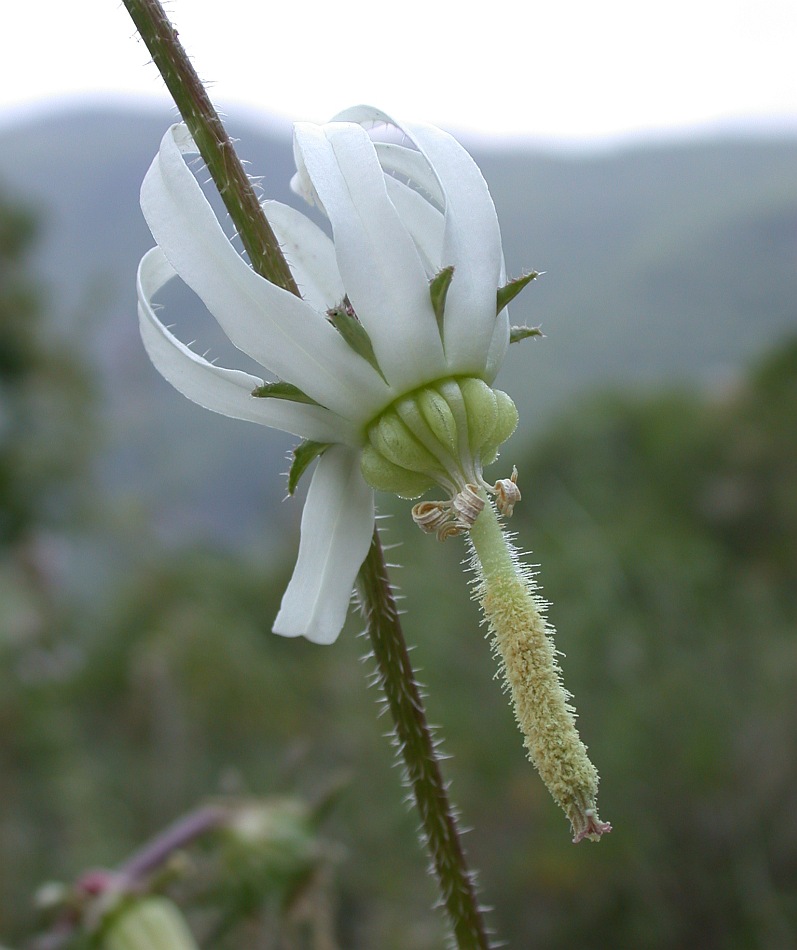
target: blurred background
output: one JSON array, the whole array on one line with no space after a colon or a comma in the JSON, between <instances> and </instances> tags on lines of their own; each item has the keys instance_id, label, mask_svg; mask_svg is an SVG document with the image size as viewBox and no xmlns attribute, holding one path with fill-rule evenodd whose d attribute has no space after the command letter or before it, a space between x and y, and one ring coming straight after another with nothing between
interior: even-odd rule
<instances>
[{"instance_id":1,"label":"blurred background","mask_svg":"<svg viewBox=\"0 0 797 950\"><path fill-rule=\"evenodd\" d=\"M229 0L221 17L213 3L173 3L171 13L266 195L288 201L292 165L288 118L317 119L361 99L451 128L472 151L491 187L502 227L510 276L532 268L546 272L512 306L512 323L541 325L546 338L514 345L498 382L517 402L522 423L494 471L497 478L517 464L524 496L512 523L540 572L584 738L602 774L601 812L616 828L599 846L571 847L566 824L526 760L460 567L465 548L455 539L442 546L413 529L406 503L379 498L407 610L405 628L451 759L446 765L495 929L514 948L790 948L797 944L797 440L797 94L793 62L796 8L779 2L633 7L571 3L521 14L499 1L482 21L449 4L385 11L345 4L297 13ZM296 554L301 499L284 501L289 437L214 416L184 401L151 369L139 342L135 317L134 268L152 242L138 210L138 186L174 113L121 5L87 0L15 9L0 41L0 686L0 941L17 947L38 927L32 898L40 883L114 864L177 816L217 793L281 794L312 802L341 787L323 833L334 844L326 893L339 947L430 950L444 946L444 933L384 730L356 616L333 648L281 640L269 632ZM199 339L226 365L244 365L190 295L172 288L168 311L184 340ZM213 946L276 947L264 928Z\"/></svg>"}]
</instances>

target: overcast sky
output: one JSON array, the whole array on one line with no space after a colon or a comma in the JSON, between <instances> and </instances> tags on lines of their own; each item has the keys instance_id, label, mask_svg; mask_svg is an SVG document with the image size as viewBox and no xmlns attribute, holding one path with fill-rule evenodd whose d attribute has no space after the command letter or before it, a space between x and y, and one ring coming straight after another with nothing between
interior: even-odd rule
<instances>
[{"instance_id":1,"label":"overcast sky","mask_svg":"<svg viewBox=\"0 0 797 950\"><path fill-rule=\"evenodd\" d=\"M663 3L628 0L566 0L537 4L523 0L473 0L474 15L463 13L467 0L406 0L389 4L363 0L171 0L167 7L200 74L221 106L241 104L290 119L323 120L350 103L371 102L400 117L429 120L455 129L563 140L590 140L752 120L764 126L786 124L797 131L797 2L793 0L673 0ZM4 8L0 46L0 119L17 117L22 110L67 97L119 94L166 99L160 82L120 0L37 0L10 3Z\"/></svg>"}]
</instances>

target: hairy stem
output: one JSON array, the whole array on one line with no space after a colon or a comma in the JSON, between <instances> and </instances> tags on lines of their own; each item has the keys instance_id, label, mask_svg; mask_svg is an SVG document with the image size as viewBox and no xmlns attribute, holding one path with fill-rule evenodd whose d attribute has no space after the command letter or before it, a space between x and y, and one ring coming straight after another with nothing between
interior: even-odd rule
<instances>
[{"instance_id":1,"label":"hairy stem","mask_svg":"<svg viewBox=\"0 0 797 950\"><path fill-rule=\"evenodd\" d=\"M357 587L381 682L395 723L400 749L422 822L424 835L447 913L460 950L487 950L489 943L439 763L434 741L426 721L423 702L410 661L390 586L381 543L376 529L370 550L357 578ZM254 271L297 296L298 289L276 239L220 119L162 7L158 0L123 0L126 7L176 103L218 189L247 252Z\"/></svg>"},{"instance_id":2,"label":"hairy stem","mask_svg":"<svg viewBox=\"0 0 797 950\"><path fill-rule=\"evenodd\" d=\"M458 947L462 950L481 950L490 946L481 912L478 905L472 874L468 870L457 824L448 797L435 748L435 741L426 718L424 706L405 643L379 537L375 531L371 547L358 577L357 590L380 680L395 726L397 745L405 765L407 779L420 815L426 844Z\"/></svg>"},{"instance_id":3,"label":"hairy stem","mask_svg":"<svg viewBox=\"0 0 797 950\"><path fill-rule=\"evenodd\" d=\"M272 229L261 209L258 199L221 120L179 40L178 35L158 0L124 0L125 5L180 112L216 185L249 257L253 269L268 280L298 296L299 291Z\"/></svg>"}]
</instances>

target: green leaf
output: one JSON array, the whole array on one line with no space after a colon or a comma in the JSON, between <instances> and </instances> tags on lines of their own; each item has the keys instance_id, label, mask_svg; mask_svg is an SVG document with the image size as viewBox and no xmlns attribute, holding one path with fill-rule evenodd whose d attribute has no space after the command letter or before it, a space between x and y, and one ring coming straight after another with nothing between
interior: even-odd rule
<instances>
[{"instance_id":1,"label":"green leaf","mask_svg":"<svg viewBox=\"0 0 797 950\"><path fill-rule=\"evenodd\" d=\"M293 449L293 459L288 478L288 493L293 495L297 487L299 480L313 460L321 455L330 447L331 443L324 443L305 440Z\"/></svg>"},{"instance_id":2,"label":"green leaf","mask_svg":"<svg viewBox=\"0 0 797 950\"><path fill-rule=\"evenodd\" d=\"M320 405L297 387L289 383L280 381L266 384L256 387L252 392L252 396L263 398L275 398L313 405Z\"/></svg>"},{"instance_id":3,"label":"green leaf","mask_svg":"<svg viewBox=\"0 0 797 950\"><path fill-rule=\"evenodd\" d=\"M528 274L512 280L502 287L497 290L497 314L503 310L528 284L539 276L539 272L533 271Z\"/></svg>"},{"instance_id":4,"label":"green leaf","mask_svg":"<svg viewBox=\"0 0 797 950\"><path fill-rule=\"evenodd\" d=\"M514 326L510 328L510 344L515 343L527 338L536 337L542 337L543 333L539 327Z\"/></svg>"},{"instance_id":5,"label":"green leaf","mask_svg":"<svg viewBox=\"0 0 797 950\"><path fill-rule=\"evenodd\" d=\"M346 342L356 353L367 361L379 374L387 384L387 380L382 372L375 355L372 344L366 330L356 316L347 299L341 305L326 311L329 321L341 335Z\"/></svg>"},{"instance_id":6,"label":"green leaf","mask_svg":"<svg viewBox=\"0 0 797 950\"><path fill-rule=\"evenodd\" d=\"M435 276L430 282L430 295L432 304L442 338L444 312L447 293L451 283L454 273L454 266L450 265L439 272Z\"/></svg>"}]
</instances>

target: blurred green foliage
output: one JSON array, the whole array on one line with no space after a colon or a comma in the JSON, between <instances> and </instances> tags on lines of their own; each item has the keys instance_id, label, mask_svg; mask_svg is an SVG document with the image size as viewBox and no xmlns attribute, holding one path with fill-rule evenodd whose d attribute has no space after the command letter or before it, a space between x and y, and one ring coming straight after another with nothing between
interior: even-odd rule
<instances>
[{"instance_id":1,"label":"blurred green foliage","mask_svg":"<svg viewBox=\"0 0 797 950\"><path fill-rule=\"evenodd\" d=\"M34 244L37 228L35 220L26 210L6 204L0 194L0 495L0 537L3 543L17 544L33 526L61 522L71 502L64 494L73 494L87 460L90 394L89 376L70 344L51 332L43 334L42 293L26 273L26 259Z\"/></svg>"},{"instance_id":2,"label":"blurred green foliage","mask_svg":"<svg viewBox=\"0 0 797 950\"><path fill-rule=\"evenodd\" d=\"M386 542L406 542L392 555L406 566L394 574L407 596L406 631L429 692L430 716L442 724L454 797L473 831L466 840L499 934L516 948L788 948L797 944L797 690L797 439L797 342L786 342L744 379L722 391L596 394L575 405L529 448L509 442L495 471L519 466L524 497L511 524L537 561L584 736L603 775L601 810L616 829L601 845L570 845L567 826L528 764L461 573L462 544L423 538L411 525L406 504L384 500ZM115 865L173 818L216 793L298 794L315 802L346 778L326 832L342 845L330 887L339 946L352 949L429 950L445 945L441 920L430 908L435 896L403 797L375 691L368 690L356 617L331 649L280 639L268 633L290 570L293 539L279 565L264 564L257 553L158 545L155 530L94 506L88 519L129 552L124 574L98 575L89 596L47 568L52 547L78 558L92 450L90 387L72 349L53 350L37 333L46 309L22 266L31 225L17 211L0 212L0 420L0 937L17 946L36 928L31 895L47 879L72 880L87 868ZM254 930L243 944L261 946Z\"/></svg>"}]
</instances>

